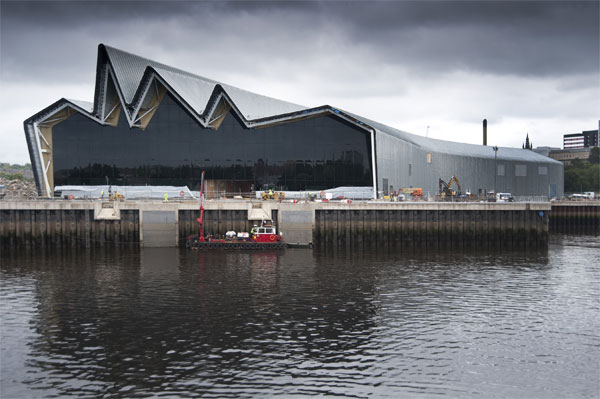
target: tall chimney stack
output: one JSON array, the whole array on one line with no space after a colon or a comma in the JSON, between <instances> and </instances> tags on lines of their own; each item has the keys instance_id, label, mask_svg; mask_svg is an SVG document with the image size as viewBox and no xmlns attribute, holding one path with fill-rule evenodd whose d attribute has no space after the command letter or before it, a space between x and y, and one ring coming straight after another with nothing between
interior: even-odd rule
<instances>
[{"instance_id":1,"label":"tall chimney stack","mask_svg":"<svg viewBox=\"0 0 600 399\"><path fill-rule=\"evenodd\" d=\"M486 146L487 146L487 119L484 119L483 122L483 145Z\"/></svg>"}]
</instances>

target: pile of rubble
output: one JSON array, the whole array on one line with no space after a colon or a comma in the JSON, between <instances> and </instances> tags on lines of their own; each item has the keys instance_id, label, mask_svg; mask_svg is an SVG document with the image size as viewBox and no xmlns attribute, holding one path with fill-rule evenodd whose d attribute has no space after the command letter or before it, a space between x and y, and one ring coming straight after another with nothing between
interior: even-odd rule
<instances>
[{"instance_id":1,"label":"pile of rubble","mask_svg":"<svg viewBox=\"0 0 600 399\"><path fill-rule=\"evenodd\" d=\"M4 199L7 200L30 199L36 199L38 196L36 187L34 181L20 180L10 180L0 177L0 185L5 185L4 192ZM0 197L2 197L2 193L0 191Z\"/></svg>"}]
</instances>

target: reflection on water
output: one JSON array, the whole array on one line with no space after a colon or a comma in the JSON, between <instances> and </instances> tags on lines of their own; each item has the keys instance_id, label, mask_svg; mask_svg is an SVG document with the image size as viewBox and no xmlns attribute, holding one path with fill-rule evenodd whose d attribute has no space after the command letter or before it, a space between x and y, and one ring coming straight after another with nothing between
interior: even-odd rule
<instances>
[{"instance_id":1,"label":"reflection on water","mask_svg":"<svg viewBox=\"0 0 600 399\"><path fill-rule=\"evenodd\" d=\"M554 236L548 251L539 253L399 253L290 250L274 252L194 252L176 249L73 251L42 253L4 252L1 258L1 397L93 396L132 397L138 396L283 397L327 396L364 397L436 396L441 393L454 397L591 397L600 395L600 341L599 336L600 242L597 237Z\"/></svg>"}]
</instances>

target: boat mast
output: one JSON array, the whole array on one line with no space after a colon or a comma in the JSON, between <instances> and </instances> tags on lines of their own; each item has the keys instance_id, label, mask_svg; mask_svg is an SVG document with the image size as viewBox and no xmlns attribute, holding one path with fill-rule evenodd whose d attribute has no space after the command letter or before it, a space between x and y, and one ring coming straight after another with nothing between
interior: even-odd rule
<instances>
[{"instance_id":1,"label":"boat mast","mask_svg":"<svg viewBox=\"0 0 600 399\"><path fill-rule=\"evenodd\" d=\"M203 192L203 188L205 171L202 171L201 177L200 198L200 217L196 220L199 222L200 226L200 232L198 241L201 242L205 242L205 240L203 232L203 216L204 212L203 201L204 196Z\"/></svg>"}]
</instances>

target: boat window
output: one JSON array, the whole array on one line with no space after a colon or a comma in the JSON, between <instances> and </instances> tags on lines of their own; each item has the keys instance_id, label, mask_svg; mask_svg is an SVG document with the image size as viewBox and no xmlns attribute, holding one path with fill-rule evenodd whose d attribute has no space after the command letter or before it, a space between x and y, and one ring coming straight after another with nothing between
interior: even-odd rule
<instances>
[{"instance_id":1,"label":"boat window","mask_svg":"<svg viewBox=\"0 0 600 399\"><path fill-rule=\"evenodd\" d=\"M267 230L266 228L266 233L271 234L273 234L273 229L269 228Z\"/></svg>"},{"instance_id":2,"label":"boat window","mask_svg":"<svg viewBox=\"0 0 600 399\"><path fill-rule=\"evenodd\" d=\"M264 234L265 233L265 229L263 228L259 228L259 232L260 234Z\"/></svg>"}]
</instances>

